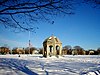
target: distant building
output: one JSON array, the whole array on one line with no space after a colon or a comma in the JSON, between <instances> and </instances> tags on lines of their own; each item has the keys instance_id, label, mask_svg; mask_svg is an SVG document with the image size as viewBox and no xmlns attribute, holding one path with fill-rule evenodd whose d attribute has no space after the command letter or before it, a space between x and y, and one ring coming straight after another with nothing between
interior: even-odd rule
<instances>
[{"instance_id":1,"label":"distant building","mask_svg":"<svg viewBox=\"0 0 100 75\"><path fill-rule=\"evenodd\" d=\"M94 55L95 51L93 50L89 50L89 55Z\"/></svg>"},{"instance_id":2,"label":"distant building","mask_svg":"<svg viewBox=\"0 0 100 75\"><path fill-rule=\"evenodd\" d=\"M72 55L78 55L78 51L74 49L73 51L72 49Z\"/></svg>"},{"instance_id":3,"label":"distant building","mask_svg":"<svg viewBox=\"0 0 100 75\"><path fill-rule=\"evenodd\" d=\"M39 51L38 50L34 50L33 52L32 50L32 54L39 54Z\"/></svg>"},{"instance_id":4,"label":"distant building","mask_svg":"<svg viewBox=\"0 0 100 75\"><path fill-rule=\"evenodd\" d=\"M24 48L16 48L18 47L14 48L12 51L12 54L25 54L25 50L22 49Z\"/></svg>"},{"instance_id":5,"label":"distant building","mask_svg":"<svg viewBox=\"0 0 100 75\"><path fill-rule=\"evenodd\" d=\"M73 49L72 51L72 55L85 55L86 54L85 50L80 49L80 50Z\"/></svg>"},{"instance_id":6,"label":"distant building","mask_svg":"<svg viewBox=\"0 0 100 75\"><path fill-rule=\"evenodd\" d=\"M49 38L45 39L45 41L43 43L43 56L45 57L49 57L61 55L62 51L62 44L60 40L56 37L54 36L50 36Z\"/></svg>"},{"instance_id":7,"label":"distant building","mask_svg":"<svg viewBox=\"0 0 100 75\"><path fill-rule=\"evenodd\" d=\"M17 48L16 50L17 54L25 54L25 51L21 48Z\"/></svg>"}]
</instances>

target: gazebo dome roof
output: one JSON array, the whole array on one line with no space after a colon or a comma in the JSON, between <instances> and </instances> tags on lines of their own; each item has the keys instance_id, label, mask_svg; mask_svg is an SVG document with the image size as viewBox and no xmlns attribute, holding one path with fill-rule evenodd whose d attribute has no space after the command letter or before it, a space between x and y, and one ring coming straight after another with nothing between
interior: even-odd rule
<instances>
[{"instance_id":1,"label":"gazebo dome roof","mask_svg":"<svg viewBox=\"0 0 100 75\"><path fill-rule=\"evenodd\" d=\"M52 35L53 36L51 36L46 39L45 39L43 43L50 42L61 43L61 42L57 37Z\"/></svg>"}]
</instances>

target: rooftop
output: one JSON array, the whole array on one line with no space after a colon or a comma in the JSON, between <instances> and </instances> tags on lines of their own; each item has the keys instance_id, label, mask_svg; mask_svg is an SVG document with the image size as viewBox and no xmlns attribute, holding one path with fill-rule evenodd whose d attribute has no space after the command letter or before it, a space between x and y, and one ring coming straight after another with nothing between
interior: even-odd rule
<instances>
[{"instance_id":1,"label":"rooftop","mask_svg":"<svg viewBox=\"0 0 100 75\"><path fill-rule=\"evenodd\" d=\"M61 43L61 42L57 37L52 35L53 36L51 36L46 39L45 39L43 43L50 41L53 41L57 43L57 42Z\"/></svg>"}]
</instances>

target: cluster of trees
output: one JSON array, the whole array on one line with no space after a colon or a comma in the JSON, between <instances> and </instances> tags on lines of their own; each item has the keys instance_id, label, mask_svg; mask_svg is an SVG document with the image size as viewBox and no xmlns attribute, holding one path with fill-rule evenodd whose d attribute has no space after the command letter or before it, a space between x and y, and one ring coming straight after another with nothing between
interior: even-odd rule
<instances>
[{"instance_id":1,"label":"cluster of trees","mask_svg":"<svg viewBox=\"0 0 100 75\"><path fill-rule=\"evenodd\" d=\"M67 55L65 54L70 55L99 55L100 53L100 48L99 48L96 50L91 49L87 50L84 50L82 47L78 46L74 46L73 48L69 45L65 46L64 46L62 50L62 54L63 54Z\"/></svg>"},{"instance_id":2,"label":"cluster of trees","mask_svg":"<svg viewBox=\"0 0 100 75\"><path fill-rule=\"evenodd\" d=\"M36 53L34 52L38 49L34 47L28 48L30 47L24 48L18 48L16 47L12 49L12 54L31 54Z\"/></svg>"},{"instance_id":3,"label":"cluster of trees","mask_svg":"<svg viewBox=\"0 0 100 75\"><path fill-rule=\"evenodd\" d=\"M0 47L0 54L9 54L10 51L8 47Z\"/></svg>"},{"instance_id":4,"label":"cluster of trees","mask_svg":"<svg viewBox=\"0 0 100 75\"><path fill-rule=\"evenodd\" d=\"M38 53L39 49L38 51L37 48L33 47L29 48L30 47L24 48L20 48L16 47L11 50L7 47L0 47L0 54L31 54Z\"/></svg>"}]
</instances>

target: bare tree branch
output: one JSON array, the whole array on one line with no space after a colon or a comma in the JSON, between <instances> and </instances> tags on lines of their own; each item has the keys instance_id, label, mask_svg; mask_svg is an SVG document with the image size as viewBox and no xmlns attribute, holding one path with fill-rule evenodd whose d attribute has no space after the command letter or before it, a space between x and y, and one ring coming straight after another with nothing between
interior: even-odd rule
<instances>
[{"instance_id":1,"label":"bare tree branch","mask_svg":"<svg viewBox=\"0 0 100 75\"><path fill-rule=\"evenodd\" d=\"M9 0L2 0L4 1L1 0L0 2L0 6L1 5Z\"/></svg>"},{"instance_id":2,"label":"bare tree branch","mask_svg":"<svg viewBox=\"0 0 100 75\"><path fill-rule=\"evenodd\" d=\"M95 8L100 8L100 0L84 0L84 2L90 4L91 5Z\"/></svg>"},{"instance_id":3,"label":"bare tree branch","mask_svg":"<svg viewBox=\"0 0 100 75\"><path fill-rule=\"evenodd\" d=\"M26 13L33 12L39 9L34 9L36 10L32 10L24 11L20 11L16 12L18 11L14 12L8 12L0 13L0 15L8 15L13 14L11 15L17 14Z\"/></svg>"},{"instance_id":4,"label":"bare tree branch","mask_svg":"<svg viewBox=\"0 0 100 75\"><path fill-rule=\"evenodd\" d=\"M3 12L8 10L35 9L35 8L42 8L54 4L58 3L60 1L44 4L43 5L38 5L34 3L24 3L24 4L18 4L18 5L11 6L0 11L0 12ZM17 7L17 6L21 6L24 5L24 7ZM32 6L32 5L35 5L35 6ZM29 6L30 4L31 6ZM3 13L0 13L3 14ZM26 6L27 6L27 7ZM5 13L4 14L5 14Z\"/></svg>"},{"instance_id":5,"label":"bare tree branch","mask_svg":"<svg viewBox=\"0 0 100 75\"><path fill-rule=\"evenodd\" d=\"M53 22L52 24L54 23L53 18L54 17L58 16L60 13L60 15L64 15L65 14L70 15L74 14L74 6L79 3L78 2L77 0L1 0L0 3L0 23L5 26L8 27L15 28L21 30L21 31L26 30L24 31L32 30L32 28L34 32L36 28L37 30L37 26L34 26L34 23L42 21L46 21L50 23ZM98 0L82 0L79 2L83 2L83 1L87 3L94 4L95 4L96 7L100 6L100 1Z\"/></svg>"},{"instance_id":6,"label":"bare tree branch","mask_svg":"<svg viewBox=\"0 0 100 75\"><path fill-rule=\"evenodd\" d=\"M11 14L10 15L13 20L19 27L23 29L28 30L28 28L25 28L20 25L14 18Z\"/></svg>"}]
</instances>

